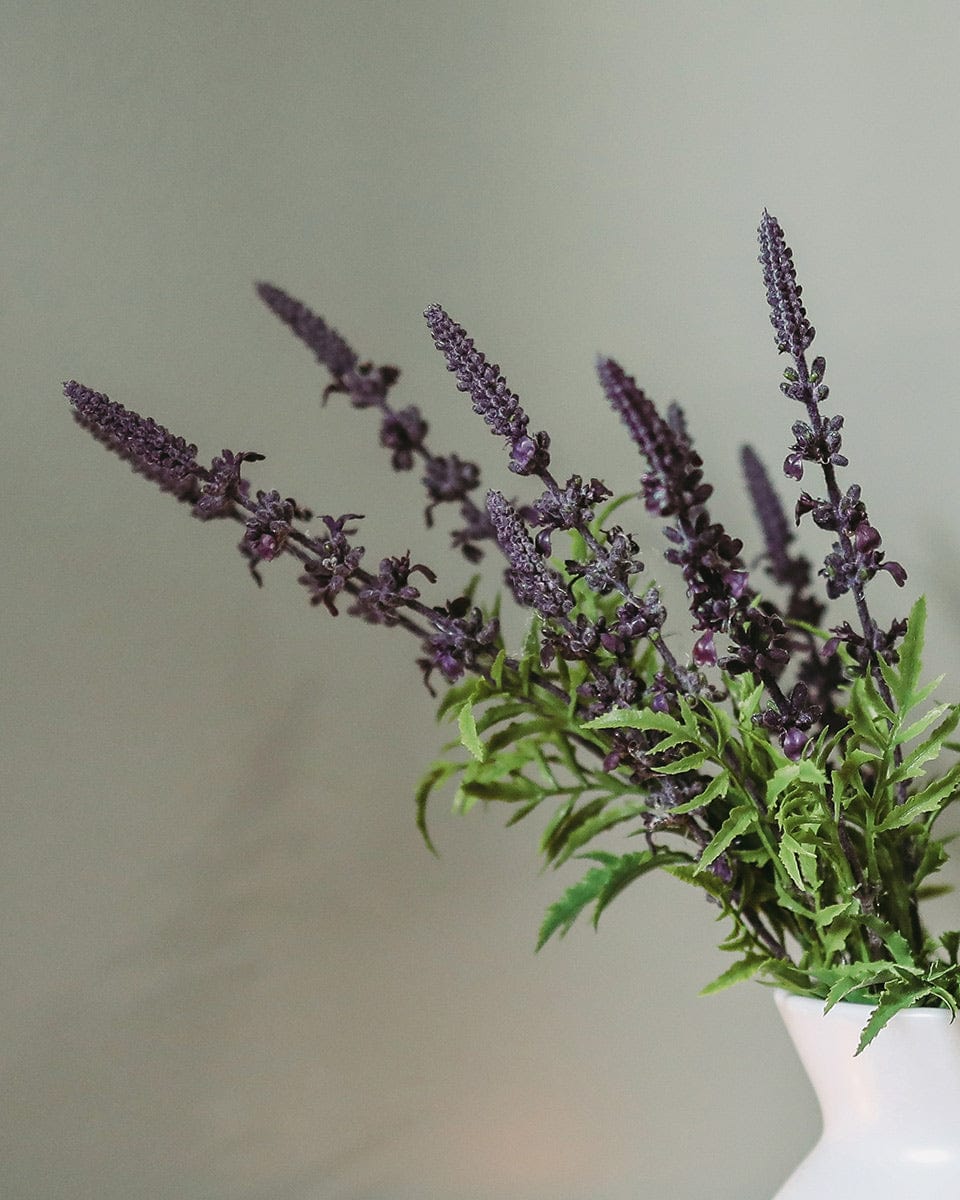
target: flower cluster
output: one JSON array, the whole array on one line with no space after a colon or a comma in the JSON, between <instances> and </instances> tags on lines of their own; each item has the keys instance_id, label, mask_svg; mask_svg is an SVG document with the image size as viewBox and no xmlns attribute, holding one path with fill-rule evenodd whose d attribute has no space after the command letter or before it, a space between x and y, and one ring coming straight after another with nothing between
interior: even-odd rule
<instances>
[{"instance_id":1,"label":"flower cluster","mask_svg":"<svg viewBox=\"0 0 960 1200\"><path fill-rule=\"evenodd\" d=\"M367 362L321 317L274 285L260 283L258 295L330 373L322 396L345 395L353 407L379 413L379 439L395 472L420 471L428 528L443 504L458 507L451 542L471 564L498 547L509 594L533 619L522 649L509 653L500 627L500 600L484 604L479 577L431 602L421 592L441 587L437 571L406 553L383 556L375 573L364 568L354 512L317 517L278 490L254 489L244 472L263 455L227 449L203 466L194 445L74 381L64 386L78 423L203 520L228 519L242 527L239 548L258 584L267 563L292 558L312 604L415 636L425 687L444 681L441 715L455 717L466 757L435 762L417 793L419 827L432 790L456 777L458 807L496 800L518 806L514 821L555 802L542 842L547 861L561 864L617 829L643 837L623 853L592 848L590 871L547 914L540 941L566 931L587 905L599 912L630 883L656 867L703 888L734 926L725 946L743 956L718 985L758 973L803 995L870 998L877 1006L869 1037L904 1003L960 1004L956 935L931 939L918 916L924 881L946 858L932 821L960 791L960 765L923 784L924 764L935 759L960 721L960 705L907 716L930 695L919 680L924 604L882 630L868 607L867 587L884 572L902 588L906 571L888 558L857 483L842 484L844 417L820 411L829 396L823 356L806 360L814 336L781 225L765 210L759 227L760 263L777 349L791 358L780 391L805 411L795 422L782 470L792 485L817 474L823 487L798 493L792 523L756 451L744 446L740 464L762 537L756 560L707 508L713 493L680 407L661 411L614 358L596 364L601 389L645 461L636 493L619 497L589 473L553 476L548 433L532 431L527 412L499 369L438 303L424 311L430 335L475 412L506 445L509 471L541 490L524 502L491 487L479 504L480 470L470 459L434 452L421 408L391 402L399 370ZM665 559L683 578L693 637L686 652L677 652L661 590L645 581L639 538L611 517L635 496L663 526ZM805 516L832 539L818 572L796 548L797 528ZM820 628L830 601L851 599L856 618ZM752 583L749 569L760 564L770 589Z\"/></svg>"}]
</instances>

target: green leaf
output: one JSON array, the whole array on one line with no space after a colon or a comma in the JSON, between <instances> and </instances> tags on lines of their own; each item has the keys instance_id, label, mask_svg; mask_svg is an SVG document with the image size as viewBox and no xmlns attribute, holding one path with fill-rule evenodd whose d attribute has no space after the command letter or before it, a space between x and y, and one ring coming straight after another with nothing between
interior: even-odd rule
<instances>
[{"instance_id":1,"label":"green leaf","mask_svg":"<svg viewBox=\"0 0 960 1200\"><path fill-rule=\"evenodd\" d=\"M859 1043L855 1054L859 1055L895 1015L902 1010L916 1005L919 1000L930 994L931 990L929 986L921 985L905 991L885 989L883 999L872 1012L868 1021L862 1031Z\"/></svg>"},{"instance_id":2,"label":"green leaf","mask_svg":"<svg viewBox=\"0 0 960 1200\"><path fill-rule=\"evenodd\" d=\"M472 699L468 699L461 707L458 714L458 724L460 732L460 740L463 745L477 760L482 762L485 756L484 747L478 735Z\"/></svg>"},{"instance_id":3,"label":"green leaf","mask_svg":"<svg viewBox=\"0 0 960 1200\"><path fill-rule=\"evenodd\" d=\"M746 805L738 805L733 808L725 821L713 838L704 849L698 861L697 871L702 872L714 862L730 845L737 837L741 835L755 823L757 814L753 807Z\"/></svg>"},{"instance_id":4,"label":"green leaf","mask_svg":"<svg viewBox=\"0 0 960 1200\"><path fill-rule=\"evenodd\" d=\"M556 843L554 865L558 867L570 858L578 850L600 834L616 826L643 814L647 810L647 806L641 803L618 807L605 807L573 827L566 826L558 831L558 836L554 839Z\"/></svg>"},{"instance_id":5,"label":"green leaf","mask_svg":"<svg viewBox=\"0 0 960 1200\"><path fill-rule=\"evenodd\" d=\"M685 802L675 806L671 810L672 815L680 815L701 809L716 799L725 797L729 791L730 777L728 771L723 770L709 782L707 786L696 796Z\"/></svg>"},{"instance_id":6,"label":"green leaf","mask_svg":"<svg viewBox=\"0 0 960 1200\"><path fill-rule=\"evenodd\" d=\"M926 618L926 605L924 596L920 596L915 603L908 618L907 631L900 645L897 664L898 674L894 694L903 709L913 705L913 697L922 669L921 656L923 647Z\"/></svg>"},{"instance_id":7,"label":"green leaf","mask_svg":"<svg viewBox=\"0 0 960 1200\"><path fill-rule=\"evenodd\" d=\"M558 933L562 938L567 933L583 910L597 899L609 881L610 873L607 867L593 867L582 879L570 887L548 910L539 932L537 950L541 949L554 933Z\"/></svg>"},{"instance_id":8,"label":"green leaf","mask_svg":"<svg viewBox=\"0 0 960 1200\"><path fill-rule=\"evenodd\" d=\"M600 729L627 728L650 731L661 731L681 738L690 733L688 729L669 714L655 711L651 709L615 709L585 723L583 727L587 729Z\"/></svg>"},{"instance_id":9,"label":"green leaf","mask_svg":"<svg viewBox=\"0 0 960 1200\"><path fill-rule=\"evenodd\" d=\"M707 758L706 751L698 751L679 759L652 768L659 774L678 774L693 771L699 768ZM659 745L653 749L659 751Z\"/></svg>"},{"instance_id":10,"label":"green leaf","mask_svg":"<svg viewBox=\"0 0 960 1200\"><path fill-rule=\"evenodd\" d=\"M563 896L549 908L540 930L537 946L538 951L556 933L564 936L587 905L594 904L593 924L596 928L600 916L609 903L633 881L651 870L690 860L683 852L645 850L639 852L618 856L602 851L594 851L581 856L601 864L590 869L584 877L565 892Z\"/></svg>"},{"instance_id":11,"label":"green leaf","mask_svg":"<svg viewBox=\"0 0 960 1200\"><path fill-rule=\"evenodd\" d=\"M888 816L876 826L876 832L881 833L906 827L914 823L921 816L932 813L937 813L955 797L960 787L960 764L955 764L944 776L933 781L921 791L910 796L902 803L894 807Z\"/></svg>"},{"instance_id":12,"label":"green leaf","mask_svg":"<svg viewBox=\"0 0 960 1200\"><path fill-rule=\"evenodd\" d=\"M432 792L452 775L464 769L462 764L442 760L432 764L419 785L415 794L416 814L416 824L428 849L436 855L437 851L428 831L426 820L426 811L429 798Z\"/></svg>"},{"instance_id":13,"label":"green leaf","mask_svg":"<svg viewBox=\"0 0 960 1200\"><path fill-rule=\"evenodd\" d=\"M768 961L768 957L753 954L749 954L739 960L700 990L700 995L710 995L753 977Z\"/></svg>"},{"instance_id":14,"label":"green leaf","mask_svg":"<svg viewBox=\"0 0 960 1200\"><path fill-rule=\"evenodd\" d=\"M821 929L825 929L842 915L850 915L860 909L856 901L846 901L833 904L819 910L816 915L816 926Z\"/></svg>"},{"instance_id":15,"label":"green leaf","mask_svg":"<svg viewBox=\"0 0 960 1200\"><path fill-rule=\"evenodd\" d=\"M835 1004L844 1000L853 995L879 983L885 983L896 974L896 967L890 962L868 962L858 961L838 968L836 981L827 993L825 1011L829 1011Z\"/></svg>"}]
</instances>

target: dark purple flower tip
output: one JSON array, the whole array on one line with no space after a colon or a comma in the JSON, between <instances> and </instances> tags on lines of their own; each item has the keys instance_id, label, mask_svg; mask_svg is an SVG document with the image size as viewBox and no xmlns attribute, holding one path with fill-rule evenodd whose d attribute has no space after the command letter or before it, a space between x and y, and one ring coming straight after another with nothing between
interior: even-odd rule
<instances>
[{"instance_id":1,"label":"dark purple flower tip","mask_svg":"<svg viewBox=\"0 0 960 1200\"><path fill-rule=\"evenodd\" d=\"M801 480L803 476L803 456L797 452L793 452L785 458L783 466L783 471L786 476L797 481Z\"/></svg>"},{"instance_id":2,"label":"dark purple flower tip","mask_svg":"<svg viewBox=\"0 0 960 1200\"><path fill-rule=\"evenodd\" d=\"M693 663L698 666L712 666L717 664L717 654L713 639L713 631L706 631L695 643L692 652Z\"/></svg>"},{"instance_id":3,"label":"dark purple flower tip","mask_svg":"<svg viewBox=\"0 0 960 1200\"><path fill-rule=\"evenodd\" d=\"M907 573L900 563L893 561L889 561L881 564L879 569L890 573L897 585L902 588L905 584L907 579Z\"/></svg>"},{"instance_id":4,"label":"dark purple flower tip","mask_svg":"<svg viewBox=\"0 0 960 1200\"><path fill-rule=\"evenodd\" d=\"M538 455L546 455L545 435L537 434L531 439L527 433L528 420L517 395L511 392L497 365L488 363L485 355L478 351L464 329L451 319L439 304L434 304L424 311L424 315L436 346L444 356L449 371L455 374L457 388L471 396L474 411L481 415L494 433L507 439L514 454L519 455L513 465L522 473L531 473L525 463L533 464ZM534 442L532 447L526 447L526 438Z\"/></svg>"},{"instance_id":5,"label":"dark purple flower tip","mask_svg":"<svg viewBox=\"0 0 960 1200\"><path fill-rule=\"evenodd\" d=\"M256 285L256 290L261 299L273 312L315 355L329 370L336 380L340 380L357 366L357 356L341 336L319 316L279 288L262 282Z\"/></svg>"},{"instance_id":6,"label":"dark purple flower tip","mask_svg":"<svg viewBox=\"0 0 960 1200\"><path fill-rule=\"evenodd\" d=\"M549 452L550 438L546 432L540 431L532 436L524 435L512 444L509 469L518 475L541 475L549 468L550 458Z\"/></svg>"},{"instance_id":7,"label":"dark purple flower tip","mask_svg":"<svg viewBox=\"0 0 960 1200\"><path fill-rule=\"evenodd\" d=\"M64 395L71 402L76 420L98 440L131 465L133 470L149 478L164 490L172 492L181 500L194 501L198 494L198 478L205 478L205 471L196 460L197 447L176 436L151 418L145 418L76 381L68 381L63 384Z\"/></svg>"},{"instance_id":8,"label":"dark purple flower tip","mask_svg":"<svg viewBox=\"0 0 960 1200\"><path fill-rule=\"evenodd\" d=\"M507 574L507 580L518 602L523 605L533 607L543 616L552 617L566 615L575 603L560 575L545 564L529 534L522 518L498 491L490 491L487 496L487 510L496 533L497 540L510 565Z\"/></svg>"},{"instance_id":9,"label":"dark purple flower tip","mask_svg":"<svg viewBox=\"0 0 960 1200\"><path fill-rule=\"evenodd\" d=\"M815 331L807 318L806 311L800 299L802 290L797 283L792 251L786 244L784 233L776 218L765 210L757 233L761 251L758 261L762 264L768 303L771 309L770 319L774 329L777 347L782 352L790 352L795 359L800 357L813 340Z\"/></svg>"},{"instance_id":10,"label":"dark purple flower tip","mask_svg":"<svg viewBox=\"0 0 960 1200\"><path fill-rule=\"evenodd\" d=\"M863 554L875 549L881 544L881 538L879 532L871 525L865 521L857 526L855 533L855 543L857 552Z\"/></svg>"},{"instance_id":11,"label":"dark purple flower tip","mask_svg":"<svg viewBox=\"0 0 960 1200\"><path fill-rule=\"evenodd\" d=\"M781 737L781 747L786 757L792 761L797 761L802 757L803 751L808 739L807 734L797 728L790 728Z\"/></svg>"}]
</instances>

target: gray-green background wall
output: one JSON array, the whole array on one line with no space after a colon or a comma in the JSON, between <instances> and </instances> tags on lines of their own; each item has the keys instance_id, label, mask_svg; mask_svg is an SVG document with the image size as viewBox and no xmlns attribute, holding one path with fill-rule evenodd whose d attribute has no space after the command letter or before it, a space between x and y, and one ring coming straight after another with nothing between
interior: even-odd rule
<instances>
[{"instance_id":1,"label":"gray-green background wall","mask_svg":"<svg viewBox=\"0 0 960 1200\"><path fill-rule=\"evenodd\" d=\"M751 985L705 1000L696 992L725 965L710 907L671 879L651 879L624 896L600 924L533 955L540 914L576 872L538 875L537 828L504 829L501 813L433 814L438 861L417 840L411 794L441 739L406 636L312 609L283 562L256 589L227 529L198 523L73 427L59 384L73 376L186 435L207 459L226 445L267 454L254 479L324 513L361 512L369 561L407 549L442 570L441 599L459 590L467 570L423 524L416 476L392 477L372 414L318 401L324 375L254 296L253 280L272 279L326 315L366 357L404 367L398 402L424 407L435 447L479 460L490 484L521 488L431 346L420 312L439 299L502 368L554 445L556 473L604 476L618 491L636 487L639 464L593 379L596 353L617 355L658 401L681 400L716 487L714 511L757 545L736 467L745 437L777 466L796 414L784 398L756 258L755 229L764 205L784 222L831 375L831 409L844 412L851 467L891 554L910 570L909 597L882 576L873 593L886 620L925 590L933 632L928 666L960 683L957 589L958 63L960 12L950 3L299 2L5 2L0 11L0 225L3 496L0 1194L7 1200L288 1200L764 1200L813 1137L816 1113L765 990ZM649 572L659 574L660 530L636 517ZM812 526L803 535L811 557L828 548ZM956 926L956 901L945 900L934 920ZM686 645L686 621L674 605L675 644Z\"/></svg>"}]
</instances>

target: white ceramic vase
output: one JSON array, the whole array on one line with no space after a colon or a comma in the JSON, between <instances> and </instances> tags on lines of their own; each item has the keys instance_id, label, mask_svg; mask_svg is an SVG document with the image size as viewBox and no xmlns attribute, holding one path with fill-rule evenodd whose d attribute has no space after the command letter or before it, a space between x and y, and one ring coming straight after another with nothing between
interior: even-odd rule
<instances>
[{"instance_id":1,"label":"white ceramic vase","mask_svg":"<svg viewBox=\"0 0 960 1200\"><path fill-rule=\"evenodd\" d=\"M960 1200L960 1019L953 1023L946 1009L915 1009L900 1011L860 1055L853 1057L870 1009L861 1005L840 1003L824 1015L822 1001L776 992L776 1003L816 1094L823 1118L823 1132L817 1144L777 1193L773 1200Z\"/></svg>"}]
</instances>

